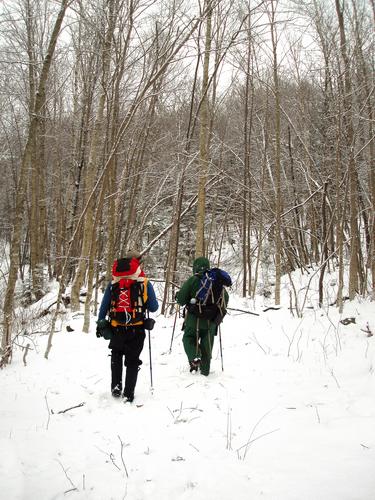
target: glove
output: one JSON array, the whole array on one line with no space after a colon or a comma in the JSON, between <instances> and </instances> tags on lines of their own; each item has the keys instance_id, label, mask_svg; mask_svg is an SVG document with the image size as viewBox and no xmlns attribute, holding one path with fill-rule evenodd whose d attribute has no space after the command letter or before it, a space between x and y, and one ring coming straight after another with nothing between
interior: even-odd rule
<instances>
[{"instance_id":1,"label":"glove","mask_svg":"<svg viewBox=\"0 0 375 500\"><path fill-rule=\"evenodd\" d=\"M110 322L105 319L97 320L97 324L96 335L98 338L102 337L107 340L111 340L113 333Z\"/></svg>"},{"instance_id":2,"label":"glove","mask_svg":"<svg viewBox=\"0 0 375 500\"><path fill-rule=\"evenodd\" d=\"M156 321L152 318L149 318L149 317L144 320L144 328L149 331L150 331L154 328L155 322Z\"/></svg>"}]
</instances>

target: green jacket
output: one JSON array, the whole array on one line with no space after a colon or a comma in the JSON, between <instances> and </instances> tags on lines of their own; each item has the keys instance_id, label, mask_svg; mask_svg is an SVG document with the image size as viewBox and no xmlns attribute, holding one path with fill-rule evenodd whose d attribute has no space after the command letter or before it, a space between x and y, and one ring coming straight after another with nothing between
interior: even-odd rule
<instances>
[{"instance_id":1,"label":"green jacket","mask_svg":"<svg viewBox=\"0 0 375 500\"><path fill-rule=\"evenodd\" d=\"M193 271L194 275L188 278L184 283L176 295L176 300L179 305L184 306L190 303L190 300L195 297L200 287L200 279L205 271L210 269L210 264L208 259L204 257L198 257L193 264ZM196 330L197 322L197 317L187 311L185 322L185 329L190 330ZM199 319L199 329L204 330L208 330L209 328L216 331L216 325L213 323L203 319ZM227 306L229 298L227 291L224 288L224 297L225 305Z\"/></svg>"}]
</instances>

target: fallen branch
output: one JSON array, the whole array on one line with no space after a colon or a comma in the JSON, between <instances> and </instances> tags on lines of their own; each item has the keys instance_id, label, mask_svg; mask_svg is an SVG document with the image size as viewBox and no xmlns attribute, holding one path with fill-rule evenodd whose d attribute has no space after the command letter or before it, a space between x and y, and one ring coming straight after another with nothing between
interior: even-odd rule
<instances>
[{"instance_id":1,"label":"fallen branch","mask_svg":"<svg viewBox=\"0 0 375 500\"><path fill-rule=\"evenodd\" d=\"M51 304L41 311L37 317L40 318L50 314L51 310L50 312L51 307L57 304L57 300L51 303ZM66 308L70 305L70 296L63 296L61 300Z\"/></svg>"},{"instance_id":2,"label":"fallen branch","mask_svg":"<svg viewBox=\"0 0 375 500\"><path fill-rule=\"evenodd\" d=\"M356 318L354 317L348 317L350 318L346 318L342 320L340 320L340 323L346 326L346 325L354 323L355 325L356 321Z\"/></svg>"},{"instance_id":3,"label":"fallen branch","mask_svg":"<svg viewBox=\"0 0 375 500\"><path fill-rule=\"evenodd\" d=\"M58 411L57 414L62 414L66 412L76 408L83 407L85 404L85 402L83 402L75 406L68 408L64 410ZM53 410L51 410L51 414L54 414Z\"/></svg>"},{"instance_id":4,"label":"fallen branch","mask_svg":"<svg viewBox=\"0 0 375 500\"><path fill-rule=\"evenodd\" d=\"M37 317L40 318L45 316L50 313L50 308L58 302L56 301L55 301L51 303L51 304L41 311Z\"/></svg>"},{"instance_id":5,"label":"fallen branch","mask_svg":"<svg viewBox=\"0 0 375 500\"><path fill-rule=\"evenodd\" d=\"M261 316L257 313L256 313L245 310L233 308L227 308L227 310L235 311L257 316Z\"/></svg>"},{"instance_id":6,"label":"fallen branch","mask_svg":"<svg viewBox=\"0 0 375 500\"><path fill-rule=\"evenodd\" d=\"M350 300L350 297L348 296L343 296L341 300L344 302L345 301ZM337 298L335 301L329 304L331 306L335 306L337 303Z\"/></svg>"}]
</instances>

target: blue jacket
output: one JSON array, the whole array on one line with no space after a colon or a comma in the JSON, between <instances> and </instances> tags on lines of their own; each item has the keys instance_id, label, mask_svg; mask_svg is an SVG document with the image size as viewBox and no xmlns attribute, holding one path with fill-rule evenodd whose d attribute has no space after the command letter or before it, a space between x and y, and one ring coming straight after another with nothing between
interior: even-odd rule
<instances>
[{"instance_id":1,"label":"blue jacket","mask_svg":"<svg viewBox=\"0 0 375 500\"><path fill-rule=\"evenodd\" d=\"M105 319L108 313L109 313L111 297L111 283L109 283L104 293L100 307L98 316L98 320ZM146 308L151 312L156 312L159 306L153 286L149 280L147 283L147 296L148 298L145 304Z\"/></svg>"}]
</instances>

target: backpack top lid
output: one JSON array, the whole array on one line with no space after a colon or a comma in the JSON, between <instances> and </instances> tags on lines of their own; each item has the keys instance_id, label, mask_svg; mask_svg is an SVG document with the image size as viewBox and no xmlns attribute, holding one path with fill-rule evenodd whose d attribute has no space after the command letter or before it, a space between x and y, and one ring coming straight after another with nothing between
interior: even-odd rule
<instances>
[{"instance_id":1,"label":"backpack top lid","mask_svg":"<svg viewBox=\"0 0 375 500\"><path fill-rule=\"evenodd\" d=\"M211 303L215 303L221 298L224 285L225 286L232 287L232 281L230 275L226 272L218 268L212 268L212 269L205 271L200 278L200 287L196 294L196 298L198 302L204 305Z\"/></svg>"},{"instance_id":2,"label":"backpack top lid","mask_svg":"<svg viewBox=\"0 0 375 500\"><path fill-rule=\"evenodd\" d=\"M139 260L135 258L122 258L114 261L112 269L112 281L115 282L119 281L121 278L125 278L130 279L142 281L145 276L143 271L140 266Z\"/></svg>"},{"instance_id":3,"label":"backpack top lid","mask_svg":"<svg viewBox=\"0 0 375 500\"><path fill-rule=\"evenodd\" d=\"M219 282L222 286L231 287L232 285L232 280L229 274L225 271L219 268L213 268L207 272L211 280Z\"/></svg>"}]
</instances>

